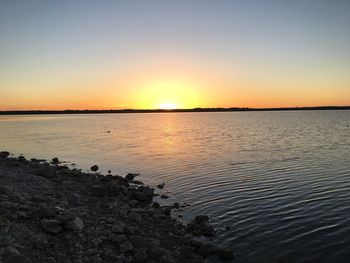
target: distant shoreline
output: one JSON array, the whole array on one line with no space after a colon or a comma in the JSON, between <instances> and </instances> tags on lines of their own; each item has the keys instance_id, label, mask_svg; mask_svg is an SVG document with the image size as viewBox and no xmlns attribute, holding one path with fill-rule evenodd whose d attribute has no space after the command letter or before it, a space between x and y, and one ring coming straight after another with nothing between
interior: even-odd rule
<instances>
[{"instance_id":1,"label":"distant shoreline","mask_svg":"<svg viewBox=\"0 0 350 263\"><path fill-rule=\"evenodd\" d=\"M173 109L169 110L165 109L137 109L107 110L29 110L7 111L0 111L0 115L20 115L43 114L98 114L121 113L167 113L190 112L238 112L261 111L296 111L319 110L350 110L350 106L319 106L317 107L292 107L270 108L214 108L204 108L182 109Z\"/></svg>"}]
</instances>

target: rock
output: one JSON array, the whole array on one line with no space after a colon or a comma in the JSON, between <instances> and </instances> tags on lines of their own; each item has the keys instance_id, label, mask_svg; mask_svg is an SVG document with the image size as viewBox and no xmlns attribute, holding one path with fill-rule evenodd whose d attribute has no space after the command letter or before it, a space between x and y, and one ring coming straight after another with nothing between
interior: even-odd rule
<instances>
[{"instance_id":1,"label":"rock","mask_svg":"<svg viewBox=\"0 0 350 263\"><path fill-rule=\"evenodd\" d=\"M228 248L225 248L219 247L215 249L215 253L221 258L219 259L225 260L229 260L233 259L234 256L233 253L232 249Z\"/></svg>"},{"instance_id":2,"label":"rock","mask_svg":"<svg viewBox=\"0 0 350 263\"><path fill-rule=\"evenodd\" d=\"M46 166L48 167L45 167L40 170L39 169L38 175L46 178L51 178L55 177L56 173L56 168L51 166Z\"/></svg>"},{"instance_id":3,"label":"rock","mask_svg":"<svg viewBox=\"0 0 350 263\"><path fill-rule=\"evenodd\" d=\"M175 202L173 206L175 209L179 209L180 207L179 203L177 202Z\"/></svg>"},{"instance_id":4,"label":"rock","mask_svg":"<svg viewBox=\"0 0 350 263\"><path fill-rule=\"evenodd\" d=\"M209 225L209 220L208 216L202 215L198 215L200 216L196 216L194 220L187 225L187 231L191 233L195 236L200 236L202 235L208 237L213 236L215 235L215 231L213 227Z\"/></svg>"},{"instance_id":5,"label":"rock","mask_svg":"<svg viewBox=\"0 0 350 263\"><path fill-rule=\"evenodd\" d=\"M59 214L54 218L64 224L65 223L71 221L75 219L75 215L71 213L67 212L63 212L65 213Z\"/></svg>"},{"instance_id":6,"label":"rock","mask_svg":"<svg viewBox=\"0 0 350 263\"><path fill-rule=\"evenodd\" d=\"M9 156L9 152L5 151L1 151L0 154L0 158L7 158Z\"/></svg>"},{"instance_id":7,"label":"rock","mask_svg":"<svg viewBox=\"0 0 350 263\"><path fill-rule=\"evenodd\" d=\"M106 220L106 221L108 224L112 224L116 222L116 220L115 219L111 217L107 217Z\"/></svg>"},{"instance_id":8,"label":"rock","mask_svg":"<svg viewBox=\"0 0 350 263\"><path fill-rule=\"evenodd\" d=\"M86 250L84 254L87 256L93 256L97 254L98 252L98 250L96 249L89 249L87 250Z\"/></svg>"},{"instance_id":9,"label":"rock","mask_svg":"<svg viewBox=\"0 0 350 263\"><path fill-rule=\"evenodd\" d=\"M122 243L121 243L119 247L120 252L124 253L127 252L131 251L133 248L133 246L131 242L127 241L126 241Z\"/></svg>"},{"instance_id":10,"label":"rock","mask_svg":"<svg viewBox=\"0 0 350 263\"><path fill-rule=\"evenodd\" d=\"M79 231L83 230L84 226L84 225L83 221L79 218L76 218L70 221L65 223L64 225L65 229L71 230L74 231Z\"/></svg>"},{"instance_id":11,"label":"rock","mask_svg":"<svg viewBox=\"0 0 350 263\"><path fill-rule=\"evenodd\" d=\"M92 242L97 248L103 241L103 240L99 238L94 238L92 241Z\"/></svg>"},{"instance_id":12,"label":"rock","mask_svg":"<svg viewBox=\"0 0 350 263\"><path fill-rule=\"evenodd\" d=\"M112 232L117 234L121 234L125 232L126 226L125 224L117 224L113 226L111 230Z\"/></svg>"},{"instance_id":13,"label":"rock","mask_svg":"<svg viewBox=\"0 0 350 263\"><path fill-rule=\"evenodd\" d=\"M26 257L20 254L18 255L12 255L10 256L5 258L2 262L5 263L25 263L27 262Z\"/></svg>"},{"instance_id":14,"label":"rock","mask_svg":"<svg viewBox=\"0 0 350 263\"><path fill-rule=\"evenodd\" d=\"M134 247L138 248L151 249L160 246L160 241L157 239L144 237L136 235L134 235L129 238L129 239L132 243Z\"/></svg>"},{"instance_id":15,"label":"rock","mask_svg":"<svg viewBox=\"0 0 350 263\"><path fill-rule=\"evenodd\" d=\"M104 188L101 187L97 185L93 185L92 187L91 185L91 194L95 196L101 197L107 194L107 193Z\"/></svg>"},{"instance_id":16,"label":"rock","mask_svg":"<svg viewBox=\"0 0 350 263\"><path fill-rule=\"evenodd\" d=\"M139 175L137 174L128 173L125 177L125 180L129 181L129 182L134 180L135 177Z\"/></svg>"},{"instance_id":17,"label":"rock","mask_svg":"<svg viewBox=\"0 0 350 263\"><path fill-rule=\"evenodd\" d=\"M145 249L137 249L133 256L136 263L142 263L147 261L148 257L148 256Z\"/></svg>"},{"instance_id":18,"label":"rock","mask_svg":"<svg viewBox=\"0 0 350 263\"><path fill-rule=\"evenodd\" d=\"M9 246L8 246L5 251L5 256L18 255L20 255L20 252L15 247Z\"/></svg>"},{"instance_id":19,"label":"rock","mask_svg":"<svg viewBox=\"0 0 350 263\"><path fill-rule=\"evenodd\" d=\"M199 248L197 252L200 255L206 258L207 257L208 257L214 253L213 246L209 244L205 244L200 247Z\"/></svg>"},{"instance_id":20,"label":"rock","mask_svg":"<svg viewBox=\"0 0 350 263\"><path fill-rule=\"evenodd\" d=\"M45 232L52 234L56 234L60 233L63 229L60 222L58 220L52 219L44 219L41 221L41 225Z\"/></svg>"},{"instance_id":21,"label":"rock","mask_svg":"<svg viewBox=\"0 0 350 263\"><path fill-rule=\"evenodd\" d=\"M156 247L152 248L148 250L148 255L151 259L158 260L165 254L165 252L162 248Z\"/></svg>"},{"instance_id":22,"label":"rock","mask_svg":"<svg viewBox=\"0 0 350 263\"><path fill-rule=\"evenodd\" d=\"M145 193L144 193L140 191L136 191L133 193L133 197L137 200L143 202L148 200L148 199Z\"/></svg>"},{"instance_id":23,"label":"rock","mask_svg":"<svg viewBox=\"0 0 350 263\"><path fill-rule=\"evenodd\" d=\"M159 203L155 202L151 205L153 206L151 207L158 208L160 207Z\"/></svg>"},{"instance_id":24,"label":"rock","mask_svg":"<svg viewBox=\"0 0 350 263\"><path fill-rule=\"evenodd\" d=\"M160 183L162 184L158 184L157 186L159 189L163 189L165 185L165 183Z\"/></svg>"},{"instance_id":25,"label":"rock","mask_svg":"<svg viewBox=\"0 0 350 263\"><path fill-rule=\"evenodd\" d=\"M39 210L39 216L42 218L50 218L55 217L58 213L63 211L63 209L57 206L47 206L45 207L41 207Z\"/></svg>"},{"instance_id":26,"label":"rock","mask_svg":"<svg viewBox=\"0 0 350 263\"><path fill-rule=\"evenodd\" d=\"M154 189L151 188L147 186L143 187L145 186L142 186L137 189L141 189L143 193L145 193L148 198L153 198L154 194Z\"/></svg>"},{"instance_id":27,"label":"rock","mask_svg":"<svg viewBox=\"0 0 350 263\"><path fill-rule=\"evenodd\" d=\"M27 159L23 156L19 156L18 159L18 161L23 162L27 161L25 160Z\"/></svg>"},{"instance_id":28,"label":"rock","mask_svg":"<svg viewBox=\"0 0 350 263\"><path fill-rule=\"evenodd\" d=\"M54 164L58 164L59 163L59 159L56 157L55 156L52 160L53 165Z\"/></svg>"},{"instance_id":29,"label":"rock","mask_svg":"<svg viewBox=\"0 0 350 263\"><path fill-rule=\"evenodd\" d=\"M112 241L115 243L120 243L127 240L127 236L124 234L119 234L121 235L117 235L113 237Z\"/></svg>"},{"instance_id":30,"label":"rock","mask_svg":"<svg viewBox=\"0 0 350 263\"><path fill-rule=\"evenodd\" d=\"M168 199L169 197L167 195L163 194L160 196L162 199Z\"/></svg>"},{"instance_id":31,"label":"rock","mask_svg":"<svg viewBox=\"0 0 350 263\"><path fill-rule=\"evenodd\" d=\"M10 192L11 192L8 186L0 185L0 194L6 195Z\"/></svg>"},{"instance_id":32,"label":"rock","mask_svg":"<svg viewBox=\"0 0 350 263\"><path fill-rule=\"evenodd\" d=\"M99 168L97 165L93 165L90 169L92 169L90 170L96 172Z\"/></svg>"}]
</instances>

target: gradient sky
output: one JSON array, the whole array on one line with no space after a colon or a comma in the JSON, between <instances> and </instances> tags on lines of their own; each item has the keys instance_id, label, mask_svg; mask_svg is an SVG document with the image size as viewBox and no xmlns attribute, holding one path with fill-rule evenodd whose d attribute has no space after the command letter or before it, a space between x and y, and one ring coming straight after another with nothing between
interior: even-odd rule
<instances>
[{"instance_id":1,"label":"gradient sky","mask_svg":"<svg viewBox=\"0 0 350 263\"><path fill-rule=\"evenodd\" d=\"M0 4L0 110L27 109L99 109L176 107L181 108L206 107L260 107L336 105L350 105L350 0L278 0L274 1L262 0L180 0L100 1L2 0Z\"/></svg>"}]
</instances>

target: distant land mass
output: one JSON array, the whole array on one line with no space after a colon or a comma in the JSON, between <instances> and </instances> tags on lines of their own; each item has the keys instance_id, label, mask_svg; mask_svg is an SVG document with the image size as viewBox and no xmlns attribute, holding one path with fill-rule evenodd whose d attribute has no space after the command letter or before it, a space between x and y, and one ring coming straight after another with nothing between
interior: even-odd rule
<instances>
[{"instance_id":1,"label":"distant land mass","mask_svg":"<svg viewBox=\"0 0 350 263\"><path fill-rule=\"evenodd\" d=\"M116 110L118 109L102 110L46 110L29 110L7 111L0 111L0 115L19 115L42 114L98 114L121 113L152 113L191 112L233 112L256 111L297 111L320 110L350 110L350 106L317 106L315 107L292 107L270 108L242 108L238 107L222 108L204 108L182 109L124 109Z\"/></svg>"}]
</instances>

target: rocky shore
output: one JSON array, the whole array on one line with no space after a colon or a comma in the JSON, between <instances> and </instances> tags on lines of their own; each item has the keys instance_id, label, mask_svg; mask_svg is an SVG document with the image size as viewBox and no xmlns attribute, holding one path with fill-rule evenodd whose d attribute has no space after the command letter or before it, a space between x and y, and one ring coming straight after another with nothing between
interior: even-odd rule
<instances>
[{"instance_id":1,"label":"rocky shore","mask_svg":"<svg viewBox=\"0 0 350 263\"><path fill-rule=\"evenodd\" d=\"M0 263L21 263L38 262L53 263L57 262L92 263L107 262L204 262L208 260L216 260L233 261L232 249L212 246L210 242L195 237L202 236L211 236L216 235L206 216L198 216L187 226L171 217L171 210L180 207L177 203L173 206L161 206L153 201L154 189L134 180L135 175L129 174L123 177L110 174L104 175L96 173L98 166L91 166L94 172L86 173L60 165L57 157L48 163L44 160L28 160L24 157L10 158L8 152L2 151L0 155Z\"/></svg>"}]
</instances>

